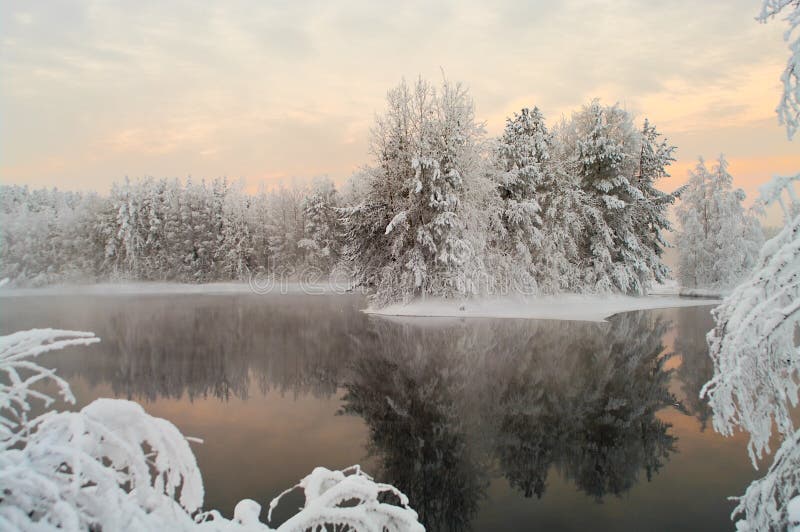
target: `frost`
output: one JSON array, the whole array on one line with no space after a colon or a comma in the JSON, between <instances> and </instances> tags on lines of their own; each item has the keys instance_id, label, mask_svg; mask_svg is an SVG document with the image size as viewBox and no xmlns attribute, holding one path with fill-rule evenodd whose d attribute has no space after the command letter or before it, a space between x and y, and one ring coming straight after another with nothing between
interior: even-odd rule
<instances>
[{"instance_id":1,"label":"frost","mask_svg":"<svg viewBox=\"0 0 800 532\"><path fill-rule=\"evenodd\" d=\"M387 226L385 232L386 235L390 234L394 228L406 222L406 218L407 214L406 211L402 211L395 216Z\"/></svg>"},{"instance_id":2,"label":"frost","mask_svg":"<svg viewBox=\"0 0 800 532\"><path fill-rule=\"evenodd\" d=\"M727 170L727 161L721 156L710 172L701 158L693 170L676 212L681 227L675 242L679 253L678 276L683 289L706 289L718 292L727 292L747 277L755 264L764 237L758 220L752 213L748 213L742 206L743 192L732 187L733 179Z\"/></svg>"},{"instance_id":3,"label":"frost","mask_svg":"<svg viewBox=\"0 0 800 532\"><path fill-rule=\"evenodd\" d=\"M764 477L751 483L742 497L734 498L738 503L732 514L733 519L740 518L736 523L737 531L781 531L786 529L788 524L789 530L797 530L800 523L800 495L797 491L800 487L800 430L793 435L786 439L776 453L773 463Z\"/></svg>"},{"instance_id":4,"label":"frost","mask_svg":"<svg viewBox=\"0 0 800 532\"><path fill-rule=\"evenodd\" d=\"M784 39L789 45L790 54L784 71L781 77L781 81L783 85L783 91L780 102L776 109L780 123L786 126L787 134L790 140L800 126L800 39L798 27L800 27L800 4L795 0L763 0L762 9L757 19L764 24L770 19L782 13L784 9L788 8L785 18L790 27L784 32Z\"/></svg>"},{"instance_id":5,"label":"frost","mask_svg":"<svg viewBox=\"0 0 800 532\"><path fill-rule=\"evenodd\" d=\"M77 412L49 412L29 421L30 400L39 400L50 406L52 398L32 388L34 384L51 379L68 402L75 402L67 384L52 372L29 359L42 353L69 346L86 345L100 341L91 333L38 328L0 337L0 372L8 378L0 380L0 485L3 491L0 500L0 528L12 530L158 530L271 531L269 527L259 521L260 505L247 498L236 505L233 520L227 520L214 510L201 513L204 491L201 475L187 438L170 422L149 415L135 402L112 399L98 399ZM305 491L305 507L276 530L289 531L345 526L360 530L390 531L423 530L405 495L390 485L376 483L357 466L341 472L318 467L295 487ZM397 505L383 502L388 495L399 501ZM280 496L269 505L272 510L278 503Z\"/></svg>"},{"instance_id":6,"label":"frost","mask_svg":"<svg viewBox=\"0 0 800 532\"><path fill-rule=\"evenodd\" d=\"M754 272L713 311L716 327L708 336L710 354L715 364L714 378L703 389L715 411L714 426L721 434L730 435L737 426L751 434L748 449L753 464L768 450L773 421L782 435L787 436L794 432L791 410L798 402L798 380L800 376L800 349L795 342L795 332L800 320L800 209L796 203L786 211L787 225L762 247Z\"/></svg>"},{"instance_id":7,"label":"frost","mask_svg":"<svg viewBox=\"0 0 800 532\"><path fill-rule=\"evenodd\" d=\"M714 413L713 420L714 428L724 435L732 435L737 428L749 432L748 453L755 468L764 454L770 452L769 443L775 427L782 442L766 475L750 485L733 514L738 530L785 530L789 524L788 504L800 494L800 433L794 425L793 412L797 408L800 385L800 348L797 344L797 332L800 327L800 203L791 187L798 177L783 178L764 188L764 203L776 202L785 188L790 202L781 202L786 222L785 227L762 247L754 272L712 312L716 326L708 335L709 352L714 364L714 377L702 388L701 396L707 396Z\"/></svg>"}]
</instances>

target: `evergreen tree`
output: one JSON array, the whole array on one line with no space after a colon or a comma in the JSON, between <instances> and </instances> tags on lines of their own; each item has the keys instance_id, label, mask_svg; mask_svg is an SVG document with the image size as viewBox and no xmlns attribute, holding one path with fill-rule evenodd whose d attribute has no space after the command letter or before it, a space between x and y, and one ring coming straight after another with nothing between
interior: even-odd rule
<instances>
[{"instance_id":1,"label":"evergreen tree","mask_svg":"<svg viewBox=\"0 0 800 532\"><path fill-rule=\"evenodd\" d=\"M546 178L547 165L550 161L550 153L553 140L545 125L541 112L535 107L532 111L526 108L512 118L507 119L505 130L499 141L496 155L499 172L496 176L498 191L503 204L501 216L503 229L498 240L499 251L517 268L513 283L519 288L535 288L534 254L542 245L543 236L541 230L540 205L536 199Z\"/></svg>"},{"instance_id":2,"label":"evergreen tree","mask_svg":"<svg viewBox=\"0 0 800 532\"><path fill-rule=\"evenodd\" d=\"M483 178L479 153L483 130L475 121L473 104L464 86L445 83L439 91L420 79L412 89L404 82L388 94L388 110L378 121L373 131L372 148L379 166L368 170L366 198L347 212L350 237L357 239L347 253L355 270L357 283L373 285L376 300L383 303L428 295L451 297L476 291L476 278L481 268L478 257L470 241L467 220L472 206L464 203L474 182Z\"/></svg>"},{"instance_id":3,"label":"evergreen tree","mask_svg":"<svg viewBox=\"0 0 800 532\"><path fill-rule=\"evenodd\" d=\"M655 181L667 175L666 168L672 160L673 147L659 138L659 133L646 121L641 132L636 130L629 114L616 105L605 108L596 100L573 116L571 122L562 128L561 135L567 172L575 175L583 192L583 205L576 210L586 222L585 237L581 243L581 266L583 291L645 294L653 280L662 281L668 273L660 258L666 244L661 231L668 229L667 207L682 191L666 194L655 187Z\"/></svg>"},{"instance_id":4,"label":"evergreen tree","mask_svg":"<svg viewBox=\"0 0 800 532\"><path fill-rule=\"evenodd\" d=\"M655 281L660 283L667 279L669 271L661 259L665 248L669 245L665 239L664 232L672 230L672 225L669 219L669 208L683 192L683 187L670 194L660 190L655 186L658 180L669 176L666 168L675 160L672 155L676 148L668 143L645 118L641 134L638 168L633 184L641 193L640 201L634 203L632 211L633 230L639 242L646 273L639 278L640 286L649 287L650 273Z\"/></svg>"},{"instance_id":5,"label":"evergreen tree","mask_svg":"<svg viewBox=\"0 0 800 532\"><path fill-rule=\"evenodd\" d=\"M629 206L632 202L641 198L641 192L631 184L634 164L630 153L635 149L636 139L635 130L629 115L617 106L604 107L596 100L573 117L572 125L575 137L573 146L577 175L586 194L591 220L587 227L588 245L586 256L586 278L587 288L600 292L617 291L639 293L643 291L638 281L645 269L640 259L641 251L638 241L634 238Z\"/></svg>"},{"instance_id":6,"label":"evergreen tree","mask_svg":"<svg viewBox=\"0 0 800 532\"><path fill-rule=\"evenodd\" d=\"M328 178L317 180L303 202L305 225L305 237L298 244L305 252L305 262L325 273L329 273L337 263L341 254L342 236L343 229L338 209L338 200L335 187Z\"/></svg>"},{"instance_id":7,"label":"evergreen tree","mask_svg":"<svg viewBox=\"0 0 800 532\"><path fill-rule=\"evenodd\" d=\"M681 202L677 209L677 214L681 227L676 239L679 253L679 280L682 286L693 288L698 287L728 290L742 280L753 267L763 238L757 218L746 212L742 204L745 195L741 189L733 189L732 183L733 179L727 170L727 161L721 156L710 172L701 158L692 172Z\"/></svg>"}]
</instances>

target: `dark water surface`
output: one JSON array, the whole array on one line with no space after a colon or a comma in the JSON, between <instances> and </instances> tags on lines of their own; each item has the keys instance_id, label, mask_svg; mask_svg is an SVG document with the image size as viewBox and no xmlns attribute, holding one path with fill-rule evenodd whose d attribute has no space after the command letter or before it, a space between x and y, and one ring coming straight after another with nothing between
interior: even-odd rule
<instances>
[{"instance_id":1,"label":"dark water surface","mask_svg":"<svg viewBox=\"0 0 800 532\"><path fill-rule=\"evenodd\" d=\"M709 409L696 396L712 371L703 336L712 327L708 306L616 315L606 323L473 319L388 319L361 314L362 300L356 296L171 295L133 296L37 296L0 299L0 329L4 333L38 326L94 331L102 343L48 355L43 360L71 382L80 407L98 397L128 398L141 402L149 413L169 419L185 434L205 439L194 447L206 486L206 505L230 515L237 500L250 497L264 505L319 465L339 469L358 462L379 481L391 482L407 494L429 530L731 530L729 495L739 495L757 474L748 463L744 437L722 438L711 429ZM284 508L273 526L289 515L291 508Z\"/></svg>"}]
</instances>

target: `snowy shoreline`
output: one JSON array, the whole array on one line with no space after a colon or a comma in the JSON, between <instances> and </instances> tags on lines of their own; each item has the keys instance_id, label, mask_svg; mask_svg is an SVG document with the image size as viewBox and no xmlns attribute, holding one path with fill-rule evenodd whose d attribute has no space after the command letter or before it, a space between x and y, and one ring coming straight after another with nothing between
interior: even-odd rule
<instances>
[{"instance_id":1,"label":"snowy shoreline","mask_svg":"<svg viewBox=\"0 0 800 532\"><path fill-rule=\"evenodd\" d=\"M712 305L718 304L720 300L712 297L683 297L666 287L662 292L640 297L617 295L590 295L568 294L534 297L521 296L460 300L446 300L435 298L414 301L408 304L393 304L380 309L370 308L361 309L365 314L392 317L533 319L601 322L615 314L629 311ZM84 295L92 296L147 295L274 295L355 295L346 284L285 282L269 286L235 282L195 284L160 282L131 282L125 283L66 284L30 288L0 288L0 298L40 296L61 296Z\"/></svg>"},{"instance_id":2,"label":"snowy shoreline","mask_svg":"<svg viewBox=\"0 0 800 532\"><path fill-rule=\"evenodd\" d=\"M491 299L455 300L428 299L405 304L394 304L381 309L366 309L362 311L368 314L385 317L444 317L529 319L601 322L618 313L641 310L715 305L719 303L718 299L685 298L674 296L649 296L637 297L617 295L600 296L569 294L544 297L511 297Z\"/></svg>"},{"instance_id":3,"label":"snowy shoreline","mask_svg":"<svg viewBox=\"0 0 800 532\"><path fill-rule=\"evenodd\" d=\"M195 294L204 295L248 294L257 295L281 295L296 294L319 295L340 295L353 293L348 283L313 283L292 281L272 283L223 282L198 284L165 282L112 282L80 284L80 283L50 285L38 287L0 287L0 298L7 297L81 295L106 295L110 296L121 295Z\"/></svg>"}]
</instances>

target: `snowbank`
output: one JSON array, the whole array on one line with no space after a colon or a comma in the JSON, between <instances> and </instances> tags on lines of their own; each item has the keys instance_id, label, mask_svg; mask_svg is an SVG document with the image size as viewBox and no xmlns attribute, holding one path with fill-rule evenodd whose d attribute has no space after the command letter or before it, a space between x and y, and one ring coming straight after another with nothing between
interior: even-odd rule
<instances>
[{"instance_id":1,"label":"snowbank","mask_svg":"<svg viewBox=\"0 0 800 532\"><path fill-rule=\"evenodd\" d=\"M629 311L694 306L714 305L720 302L715 299L683 298L674 296L656 296L636 297L617 295L598 296L566 294L557 296L525 298L521 297L469 300L452 300L432 299L420 300L407 304L394 304L381 309L365 309L365 313L382 316L500 318L535 319L546 319L576 321L602 321L615 314Z\"/></svg>"}]
</instances>

